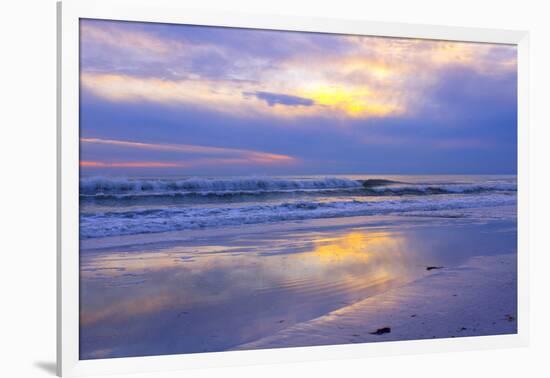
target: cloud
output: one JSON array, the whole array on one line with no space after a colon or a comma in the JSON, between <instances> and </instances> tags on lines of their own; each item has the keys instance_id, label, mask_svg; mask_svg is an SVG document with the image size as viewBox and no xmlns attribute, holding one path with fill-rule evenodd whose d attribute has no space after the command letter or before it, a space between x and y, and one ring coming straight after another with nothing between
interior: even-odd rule
<instances>
[{"instance_id":1,"label":"cloud","mask_svg":"<svg viewBox=\"0 0 550 378\"><path fill-rule=\"evenodd\" d=\"M151 151L140 156L143 158L149 158L155 155L150 152L164 153L169 152L174 152L181 156L179 161L139 161L125 162L85 160L81 162L81 166L86 167L97 167L103 168L114 167L118 168L123 167L129 168L134 167L145 168L150 167L154 168L171 167L190 167L221 164L250 165L283 165L296 163L297 159L288 155L271 153L267 152L244 149L181 144L144 143L131 141L96 138L81 138L80 141L83 148L91 148L90 146L98 145L107 146L118 150L126 148Z\"/></svg>"},{"instance_id":2,"label":"cloud","mask_svg":"<svg viewBox=\"0 0 550 378\"><path fill-rule=\"evenodd\" d=\"M296 96L284 94L268 92L260 91L254 92L243 92L243 95L246 97L254 96L266 102L270 106L278 105L293 106L311 106L315 104L315 103L312 99Z\"/></svg>"},{"instance_id":3,"label":"cloud","mask_svg":"<svg viewBox=\"0 0 550 378\"><path fill-rule=\"evenodd\" d=\"M346 117L363 119L396 116L409 116L422 110L424 106L438 103L438 98L426 97L427 91L440 84L449 70L466 69L484 76L503 76L515 71L516 63L515 46L441 41L269 31L196 27L181 25L152 25L128 22L121 23L84 20L81 24L82 71L81 84L83 88L110 101L119 102L152 102L171 106L181 104L246 117L275 116L283 119L320 116L341 119ZM264 47L274 45L274 52Z\"/></svg>"},{"instance_id":4,"label":"cloud","mask_svg":"<svg viewBox=\"0 0 550 378\"><path fill-rule=\"evenodd\" d=\"M226 77L230 75L230 69L223 70L219 67L227 67L230 61L226 57L226 49L213 43L196 43L182 36L173 36L162 32L163 28L159 28L159 24L149 24L93 20L82 20L80 24L80 65L82 73L101 73L132 76L139 78L157 78L173 80L177 80L210 76L212 74L217 77Z\"/></svg>"},{"instance_id":5,"label":"cloud","mask_svg":"<svg viewBox=\"0 0 550 378\"><path fill-rule=\"evenodd\" d=\"M516 46L457 42L176 25L84 20L81 41L81 135L88 137L103 136L103 142L83 142L83 161L123 164L141 161L174 164L192 163L198 169L184 171L193 174L290 174L338 172L344 173L435 172L513 172L516 166L517 116L517 51ZM221 140L225 146L241 147L248 153L216 149ZM272 151L281 156L280 160L268 155Z\"/></svg>"},{"instance_id":6,"label":"cloud","mask_svg":"<svg viewBox=\"0 0 550 378\"><path fill-rule=\"evenodd\" d=\"M88 168L176 168L189 167L189 164L182 163L158 162L144 162L146 161L138 162L114 162L92 161L80 161L80 166Z\"/></svg>"},{"instance_id":7,"label":"cloud","mask_svg":"<svg viewBox=\"0 0 550 378\"><path fill-rule=\"evenodd\" d=\"M385 135L368 135L361 139L361 142L366 145L391 147L400 148L413 145L420 148L438 150L438 149L453 150L488 149L496 146L494 141L471 137L470 138L454 137L440 137L436 139L432 136L421 137L413 136Z\"/></svg>"},{"instance_id":8,"label":"cloud","mask_svg":"<svg viewBox=\"0 0 550 378\"><path fill-rule=\"evenodd\" d=\"M81 44L85 47L94 44L102 45L104 47L126 50L142 51L150 54L159 54L164 55L172 53L173 51L184 47L183 43L178 41L163 39L144 31L135 30L127 27L133 24L128 24L112 22L103 22L83 20L80 25Z\"/></svg>"},{"instance_id":9,"label":"cloud","mask_svg":"<svg viewBox=\"0 0 550 378\"><path fill-rule=\"evenodd\" d=\"M205 158L201 159L190 159L183 161L172 161L168 162L164 161L100 161L80 160L80 166L84 168L156 168L186 168L217 167L229 165L234 166L252 166L272 164L275 162L264 159L232 158Z\"/></svg>"},{"instance_id":10,"label":"cloud","mask_svg":"<svg viewBox=\"0 0 550 378\"><path fill-rule=\"evenodd\" d=\"M259 85L253 82L242 82L218 80L172 80L157 78L145 78L128 75L95 73L84 73L80 75L81 88L95 95L113 102L149 102L168 106L189 105L221 113L228 113L245 118L266 116L273 116L283 119L303 117L349 117L366 118L400 114L404 112L404 105L399 102L399 95L370 90L367 86L351 87L321 84L293 89L300 95L286 95L260 90ZM279 83L281 91L289 90L286 85ZM277 104L287 105L284 109L273 105Z\"/></svg>"}]
</instances>

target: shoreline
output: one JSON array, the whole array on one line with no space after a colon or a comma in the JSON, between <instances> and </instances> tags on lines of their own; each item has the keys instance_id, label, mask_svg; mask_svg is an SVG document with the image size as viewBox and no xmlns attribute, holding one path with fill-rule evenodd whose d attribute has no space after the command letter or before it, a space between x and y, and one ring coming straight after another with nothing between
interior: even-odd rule
<instances>
[{"instance_id":1,"label":"shoreline","mask_svg":"<svg viewBox=\"0 0 550 378\"><path fill-rule=\"evenodd\" d=\"M435 270L431 274L403 286L395 288L334 311L315 319L293 325L274 334L249 343L239 345L231 350L267 349L274 348L331 345L340 344L444 338L509 334L517 333L517 255L512 254L501 255L472 257L466 263L454 268Z\"/></svg>"},{"instance_id":2,"label":"shoreline","mask_svg":"<svg viewBox=\"0 0 550 378\"><path fill-rule=\"evenodd\" d=\"M183 243L208 238L216 238L230 236L237 234L244 235L284 231L301 231L316 228L328 231L350 227L385 227L392 226L398 223L402 225L415 226L421 224L436 223L441 224L444 220L455 223L469 223L473 220L486 221L514 219L516 212L516 206L502 206L497 208L483 207L472 209L463 209L461 218L442 211L434 211L421 213L374 215L364 215L300 220L246 225L245 227L233 225L214 228L147 233L84 239L80 240L80 250L85 252L136 245L173 244ZM501 219L491 213L496 210L501 212L505 211L506 217ZM479 216L482 211L485 216Z\"/></svg>"}]
</instances>

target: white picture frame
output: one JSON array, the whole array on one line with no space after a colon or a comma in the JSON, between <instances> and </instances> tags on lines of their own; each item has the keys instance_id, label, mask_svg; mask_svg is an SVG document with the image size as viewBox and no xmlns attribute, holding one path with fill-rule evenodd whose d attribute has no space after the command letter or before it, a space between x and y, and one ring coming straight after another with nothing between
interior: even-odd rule
<instances>
[{"instance_id":1,"label":"white picture frame","mask_svg":"<svg viewBox=\"0 0 550 378\"><path fill-rule=\"evenodd\" d=\"M413 353L427 353L524 346L528 344L529 327L528 236L528 200L526 188L529 182L528 149L528 113L529 39L527 31L518 31L372 22L273 15L204 11L187 9L178 5L178 1L112 0L108 2L78 1L66 1L58 4L58 157L57 195L58 199L57 302L57 371L60 376L73 376L178 370L191 368L214 367L313 360L350 358ZM79 22L81 18L139 21L280 30L317 32L491 43L514 44L518 49L518 312L518 333L511 335L393 342L259 350L88 360L79 360L79 110Z\"/></svg>"}]
</instances>

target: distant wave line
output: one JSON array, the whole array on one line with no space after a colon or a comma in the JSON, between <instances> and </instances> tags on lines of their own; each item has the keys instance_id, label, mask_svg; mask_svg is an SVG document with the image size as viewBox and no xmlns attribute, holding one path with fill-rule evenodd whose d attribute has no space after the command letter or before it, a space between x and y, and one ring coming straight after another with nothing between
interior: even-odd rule
<instances>
[{"instance_id":1,"label":"distant wave line","mask_svg":"<svg viewBox=\"0 0 550 378\"><path fill-rule=\"evenodd\" d=\"M340 194L352 193L372 196L391 195L425 195L463 193L464 194L490 192L517 191L517 185L513 183L500 182L488 183L421 183L415 184L390 180L374 179L357 180L342 178L298 179L266 178L210 179L200 178L174 179L119 179L95 177L80 180L80 193L82 198L115 199L135 199L153 197L187 197L200 196L204 197L257 196L276 194L284 195L289 194L311 193Z\"/></svg>"}]
</instances>

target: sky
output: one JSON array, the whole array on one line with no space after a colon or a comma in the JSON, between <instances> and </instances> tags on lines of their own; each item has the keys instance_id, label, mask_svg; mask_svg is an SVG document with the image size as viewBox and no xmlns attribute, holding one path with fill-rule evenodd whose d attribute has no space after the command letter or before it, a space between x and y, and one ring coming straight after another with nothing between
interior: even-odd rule
<instances>
[{"instance_id":1,"label":"sky","mask_svg":"<svg viewBox=\"0 0 550 378\"><path fill-rule=\"evenodd\" d=\"M80 21L80 167L84 175L244 175L361 174L515 174L517 170L517 53L516 46L410 39L129 22L84 19Z\"/></svg>"}]
</instances>

